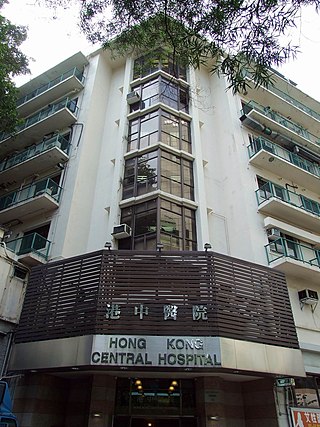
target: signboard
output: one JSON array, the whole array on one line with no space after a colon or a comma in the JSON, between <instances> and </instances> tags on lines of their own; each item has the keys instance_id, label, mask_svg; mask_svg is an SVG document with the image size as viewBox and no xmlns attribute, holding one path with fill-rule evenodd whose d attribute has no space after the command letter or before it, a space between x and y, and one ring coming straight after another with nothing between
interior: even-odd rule
<instances>
[{"instance_id":1,"label":"signboard","mask_svg":"<svg viewBox=\"0 0 320 427\"><path fill-rule=\"evenodd\" d=\"M290 408L294 427L320 427L320 409L298 408Z\"/></svg>"},{"instance_id":2,"label":"signboard","mask_svg":"<svg viewBox=\"0 0 320 427\"><path fill-rule=\"evenodd\" d=\"M276 386L279 387L283 387L294 386L295 384L295 382L293 378L277 378L276 381Z\"/></svg>"},{"instance_id":3,"label":"signboard","mask_svg":"<svg viewBox=\"0 0 320 427\"><path fill-rule=\"evenodd\" d=\"M107 335L94 335L91 356L91 365L114 366L151 367L164 367L168 368L172 367L195 368L213 368L221 366L220 343L219 338L215 337L161 336L137 336Z\"/></svg>"}]
</instances>

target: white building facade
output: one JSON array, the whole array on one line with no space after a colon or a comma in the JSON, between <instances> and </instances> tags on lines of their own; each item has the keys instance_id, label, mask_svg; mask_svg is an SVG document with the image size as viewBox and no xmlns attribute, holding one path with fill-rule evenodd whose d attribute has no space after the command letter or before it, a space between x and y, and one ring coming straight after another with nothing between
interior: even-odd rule
<instances>
[{"instance_id":1,"label":"white building facade","mask_svg":"<svg viewBox=\"0 0 320 427\"><path fill-rule=\"evenodd\" d=\"M267 89L248 88L247 93L233 96L225 79L212 74L204 66L197 70L180 68L161 50L142 57L111 59L109 53L100 50L87 57L78 53L20 88L19 109L25 120L15 135L0 135L0 223L4 231L1 246L2 288L1 317L5 336L3 370L14 379L14 399L21 427L130 426L162 427L219 426L230 427L320 425L320 309L317 305L320 285L320 105L280 75L275 75L275 85Z\"/></svg>"}]
</instances>

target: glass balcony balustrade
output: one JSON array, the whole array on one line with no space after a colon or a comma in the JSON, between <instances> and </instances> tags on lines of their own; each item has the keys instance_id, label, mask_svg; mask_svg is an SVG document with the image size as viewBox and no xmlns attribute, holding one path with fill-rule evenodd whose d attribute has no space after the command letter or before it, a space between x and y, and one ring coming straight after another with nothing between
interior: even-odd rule
<instances>
[{"instance_id":1,"label":"glass balcony balustrade","mask_svg":"<svg viewBox=\"0 0 320 427\"><path fill-rule=\"evenodd\" d=\"M320 268L320 249L315 249L310 246L304 245L296 241L295 241L281 237L271 242L265 246L268 262L270 265L273 262L282 258L291 258L306 264Z\"/></svg>"},{"instance_id":2,"label":"glass balcony balustrade","mask_svg":"<svg viewBox=\"0 0 320 427\"><path fill-rule=\"evenodd\" d=\"M61 195L62 188L56 182L49 178L46 179L35 182L30 185L0 197L0 211L4 211L3 210L23 202L25 202L43 194L47 194L58 203Z\"/></svg>"},{"instance_id":3,"label":"glass balcony balustrade","mask_svg":"<svg viewBox=\"0 0 320 427\"><path fill-rule=\"evenodd\" d=\"M256 196L258 204L259 205L273 197L278 199L289 204L297 207L320 217L320 205L319 203L300 194L291 191L284 187L275 184L271 182L268 182L256 190ZM319 224L320 227L320 221Z\"/></svg>"},{"instance_id":4,"label":"glass balcony balustrade","mask_svg":"<svg viewBox=\"0 0 320 427\"><path fill-rule=\"evenodd\" d=\"M242 114L245 115L249 114L253 110L265 116L288 129L293 132L314 144L320 145L319 138L312 134L306 129L278 113L274 111L269 107L265 107L259 104L254 101L250 101L249 103L243 105Z\"/></svg>"},{"instance_id":5,"label":"glass balcony balustrade","mask_svg":"<svg viewBox=\"0 0 320 427\"><path fill-rule=\"evenodd\" d=\"M22 97L18 99L17 104L18 107L45 92L51 88L55 86L69 78L73 76L75 76L79 81L83 83L84 81L83 73L79 70L76 68L72 68L74 69L69 70L48 83L41 86L35 90Z\"/></svg>"},{"instance_id":6,"label":"glass balcony balustrade","mask_svg":"<svg viewBox=\"0 0 320 427\"><path fill-rule=\"evenodd\" d=\"M67 154L69 153L70 145L69 141L61 135L57 135L40 143L32 146L13 156L9 158L4 159L0 164L0 172L1 172L24 162L50 149L54 147L60 148L63 152Z\"/></svg>"},{"instance_id":7,"label":"glass balcony balustrade","mask_svg":"<svg viewBox=\"0 0 320 427\"><path fill-rule=\"evenodd\" d=\"M77 104L76 100L70 100L69 98L65 98L65 99L57 103L51 105L42 110L35 114L25 119L21 125L16 128L16 133L20 132L29 127L43 120L61 110L67 108L73 115L77 116L78 110ZM7 133L2 133L0 136L0 142L10 137L11 135Z\"/></svg>"},{"instance_id":8,"label":"glass balcony balustrade","mask_svg":"<svg viewBox=\"0 0 320 427\"><path fill-rule=\"evenodd\" d=\"M308 114L312 117L319 121L320 121L320 114L304 104L296 99L292 97L275 86L271 84L266 88L262 87L262 89L267 90L277 95L286 101ZM253 80L252 74L248 71L246 70L244 73L247 77Z\"/></svg>"},{"instance_id":9,"label":"glass balcony balustrade","mask_svg":"<svg viewBox=\"0 0 320 427\"><path fill-rule=\"evenodd\" d=\"M257 137L249 144L248 149L249 157L251 158L262 149L273 154L308 172L320 178L320 165L316 163L303 158L299 155L283 148L262 137Z\"/></svg>"},{"instance_id":10,"label":"glass balcony balustrade","mask_svg":"<svg viewBox=\"0 0 320 427\"><path fill-rule=\"evenodd\" d=\"M51 245L51 242L44 237L37 233L32 233L23 236L19 238L11 240L6 242L6 248L11 251L18 255L18 256L30 253L34 253L47 260Z\"/></svg>"}]
</instances>

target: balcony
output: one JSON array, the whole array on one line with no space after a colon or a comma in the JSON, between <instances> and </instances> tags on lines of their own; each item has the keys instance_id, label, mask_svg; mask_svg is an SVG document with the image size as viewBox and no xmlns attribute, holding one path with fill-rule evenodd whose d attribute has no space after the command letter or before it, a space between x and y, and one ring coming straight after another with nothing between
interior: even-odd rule
<instances>
[{"instance_id":1,"label":"balcony","mask_svg":"<svg viewBox=\"0 0 320 427\"><path fill-rule=\"evenodd\" d=\"M0 164L0 177L2 182L18 181L23 179L25 176L29 175L31 170L34 173L40 173L41 171L50 169L59 163L65 163L69 157L68 155L70 147L70 143L61 135L57 135L29 148L15 155L4 160Z\"/></svg>"},{"instance_id":2,"label":"balcony","mask_svg":"<svg viewBox=\"0 0 320 427\"><path fill-rule=\"evenodd\" d=\"M308 148L320 154L320 138L310 133L307 129L274 111L269 107L264 107L254 101L250 101L249 103L243 105L242 115L240 119L243 124L250 129L257 130L267 135L269 135L270 139L294 146L295 143Z\"/></svg>"},{"instance_id":3,"label":"balcony","mask_svg":"<svg viewBox=\"0 0 320 427\"><path fill-rule=\"evenodd\" d=\"M46 213L58 208L62 189L58 184L48 177L47 179L35 182L33 184L0 197L0 223L5 223L9 221L13 218L29 218L35 215Z\"/></svg>"},{"instance_id":4,"label":"balcony","mask_svg":"<svg viewBox=\"0 0 320 427\"><path fill-rule=\"evenodd\" d=\"M254 100L262 105L271 105L273 109L281 112L282 111L294 121L299 123L317 136L319 132L320 115L319 108L316 101L304 94L299 90L285 81L278 79L276 80L275 85L270 84L267 88L263 87L256 88L254 82L250 73L246 73L246 77L251 83L251 87L246 87L246 97ZM307 99L308 104L312 107L306 105L303 101ZM295 98L285 91L287 91L296 96ZM282 87L282 91L279 87Z\"/></svg>"},{"instance_id":5,"label":"balcony","mask_svg":"<svg viewBox=\"0 0 320 427\"><path fill-rule=\"evenodd\" d=\"M2 157L15 150L20 150L28 145L40 140L43 136L52 132L56 132L57 129L64 129L76 122L77 118L78 108L76 104L77 101L66 98L58 103L51 105L37 113L27 118L22 125L20 125L14 135L2 134L0 136L0 152Z\"/></svg>"},{"instance_id":6,"label":"balcony","mask_svg":"<svg viewBox=\"0 0 320 427\"><path fill-rule=\"evenodd\" d=\"M251 164L281 176L302 186L316 193L318 193L320 185L320 167L318 163L309 161L297 154L283 148L262 137L254 139L248 147L248 151Z\"/></svg>"},{"instance_id":7,"label":"balcony","mask_svg":"<svg viewBox=\"0 0 320 427\"><path fill-rule=\"evenodd\" d=\"M28 234L16 239L6 242L6 248L13 252L17 255L19 261L31 267L45 262L48 258L49 251L51 246L51 242L44 237L36 233L31 233L33 234Z\"/></svg>"},{"instance_id":8,"label":"balcony","mask_svg":"<svg viewBox=\"0 0 320 427\"><path fill-rule=\"evenodd\" d=\"M83 73L76 68L73 68L45 84L30 92L18 100L17 103L18 109L21 116L26 116L46 105L72 92L78 92L84 88L84 80Z\"/></svg>"},{"instance_id":9,"label":"balcony","mask_svg":"<svg viewBox=\"0 0 320 427\"><path fill-rule=\"evenodd\" d=\"M271 182L268 182L255 191L258 204L258 210L266 215L281 219L296 225L303 224L304 228L308 229L312 232L318 232L320 228L320 204L317 202L302 195L293 192L284 187L282 187Z\"/></svg>"},{"instance_id":10,"label":"balcony","mask_svg":"<svg viewBox=\"0 0 320 427\"><path fill-rule=\"evenodd\" d=\"M320 275L320 250L291 240L280 237L265 246L268 262L270 266L286 274L302 279L306 282L310 281L311 282L319 283Z\"/></svg>"}]
</instances>

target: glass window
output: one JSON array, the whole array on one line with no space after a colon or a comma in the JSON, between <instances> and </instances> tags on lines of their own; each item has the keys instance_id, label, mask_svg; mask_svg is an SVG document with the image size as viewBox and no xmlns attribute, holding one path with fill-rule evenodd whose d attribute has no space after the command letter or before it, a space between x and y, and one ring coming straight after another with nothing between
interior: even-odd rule
<instances>
[{"instance_id":1,"label":"glass window","mask_svg":"<svg viewBox=\"0 0 320 427\"><path fill-rule=\"evenodd\" d=\"M122 209L121 223L125 223L132 227L132 235L131 239L124 239L119 241L119 249L137 249L145 250L149 249L156 250L156 242L162 242L166 250L196 250L195 211L189 209L168 201L157 198L150 201L132 206L128 208Z\"/></svg>"},{"instance_id":2,"label":"glass window","mask_svg":"<svg viewBox=\"0 0 320 427\"><path fill-rule=\"evenodd\" d=\"M125 164L125 168L123 184L123 199L145 194L158 189L159 176L161 178L160 186L161 190L179 197L187 198L193 201L194 197L194 188L193 181L192 162L161 150L156 150L135 158L127 160ZM158 164L160 155L161 155L160 168L161 173L159 173Z\"/></svg>"},{"instance_id":3,"label":"glass window","mask_svg":"<svg viewBox=\"0 0 320 427\"><path fill-rule=\"evenodd\" d=\"M136 215L135 218L135 236L140 236L138 235L156 232L157 224L157 218L156 211L150 211L142 213Z\"/></svg>"},{"instance_id":4,"label":"glass window","mask_svg":"<svg viewBox=\"0 0 320 427\"><path fill-rule=\"evenodd\" d=\"M175 116L166 112L162 111L161 116L161 141L167 145L173 148L191 153L190 123Z\"/></svg>"},{"instance_id":5,"label":"glass window","mask_svg":"<svg viewBox=\"0 0 320 427\"><path fill-rule=\"evenodd\" d=\"M179 197L182 197L181 176L181 160L175 156L167 153L163 153L161 160L161 189L166 192L173 194Z\"/></svg>"},{"instance_id":6,"label":"glass window","mask_svg":"<svg viewBox=\"0 0 320 427\"><path fill-rule=\"evenodd\" d=\"M183 167L182 172L183 180L182 178L183 184L182 193L183 197L192 200L194 200L194 192L193 171L193 167L192 162L185 160L183 160Z\"/></svg>"},{"instance_id":7,"label":"glass window","mask_svg":"<svg viewBox=\"0 0 320 427\"><path fill-rule=\"evenodd\" d=\"M188 112L188 106L189 102L188 89L176 82L173 82L159 75L157 78L145 83L132 87L132 90L139 93L140 97L139 101L131 105L130 110L131 112L144 109L156 104L156 103L161 102L177 110Z\"/></svg>"},{"instance_id":8,"label":"glass window","mask_svg":"<svg viewBox=\"0 0 320 427\"><path fill-rule=\"evenodd\" d=\"M158 187L158 151L152 151L136 158L127 160L125 163L125 168L123 184L123 199L139 195L148 193L157 189Z\"/></svg>"},{"instance_id":9,"label":"glass window","mask_svg":"<svg viewBox=\"0 0 320 427\"><path fill-rule=\"evenodd\" d=\"M158 134L159 124L158 111L156 111L132 120L129 122L128 143L127 151L129 151L137 149L141 149L147 147L152 144L158 142Z\"/></svg>"},{"instance_id":10,"label":"glass window","mask_svg":"<svg viewBox=\"0 0 320 427\"><path fill-rule=\"evenodd\" d=\"M142 87L141 96L143 104L141 105L141 109L150 107L151 106L158 102L159 102L159 82L157 79L156 81L152 81L144 84Z\"/></svg>"},{"instance_id":11,"label":"glass window","mask_svg":"<svg viewBox=\"0 0 320 427\"><path fill-rule=\"evenodd\" d=\"M182 150L191 154L190 123L160 109L153 112L142 116L129 122L128 143L127 151L145 148L160 141L169 146L178 150ZM161 128L161 133L159 133L159 128Z\"/></svg>"},{"instance_id":12,"label":"glass window","mask_svg":"<svg viewBox=\"0 0 320 427\"><path fill-rule=\"evenodd\" d=\"M133 78L135 79L143 77L148 75L159 70L162 70L167 73L177 78L182 78L180 79L186 80L186 67L182 66L179 62L177 58L170 53L166 52L162 49L157 49L150 53L141 57L136 59L134 62Z\"/></svg>"}]
</instances>

